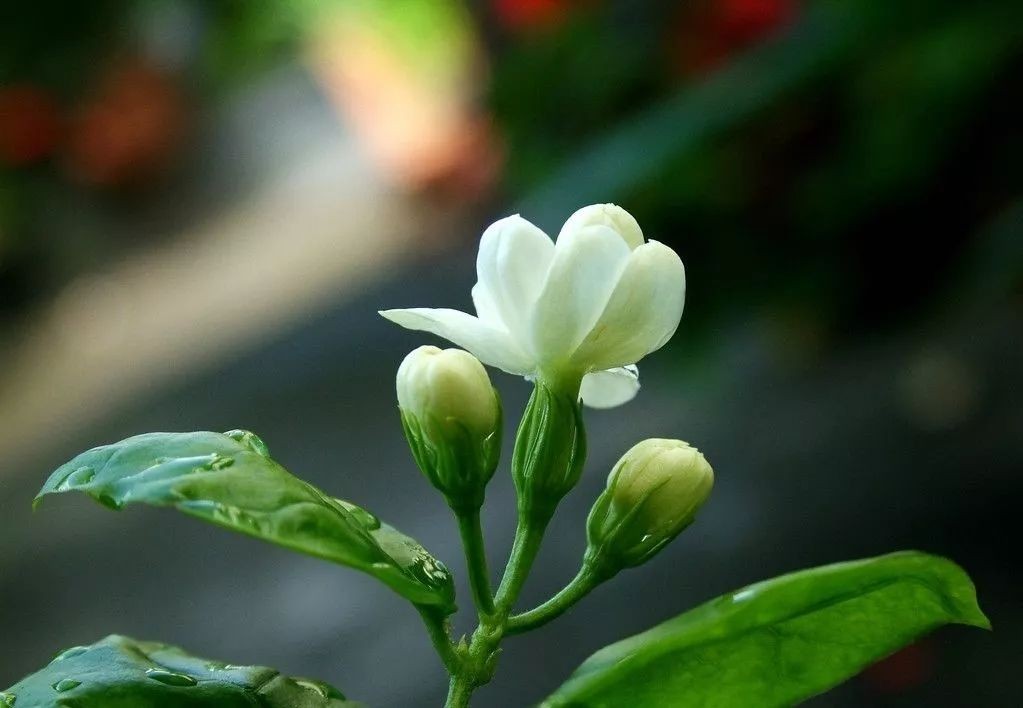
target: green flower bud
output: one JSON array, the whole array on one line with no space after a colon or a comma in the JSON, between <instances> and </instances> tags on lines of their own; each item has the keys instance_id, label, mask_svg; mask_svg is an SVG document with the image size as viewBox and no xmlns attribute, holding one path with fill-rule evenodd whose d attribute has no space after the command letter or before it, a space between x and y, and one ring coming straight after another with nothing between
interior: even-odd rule
<instances>
[{"instance_id":1,"label":"green flower bud","mask_svg":"<svg viewBox=\"0 0 1023 708\"><path fill-rule=\"evenodd\" d=\"M713 485L713 470L702 454L695 448L682 441L665 439L650 439L640 442L623 455L608 477L607 487L594 504L587 521L588 541L587 559L596 572L609 577L623 568L639 565L653 556L693 522L696 513L708 498Z\"/></svg>"},{"instance_id":2,"label":"green flower bud","mask_svg":"<svg viewBox=\"0 0 1023 708\"><path fill-rule=\"evenodd\" d=\"M579 397L556 391L541 381L537 381L518 429L512 463L513 476L518 496L519 514L545 523L549 519L558 503L578 482L586 456L586 440Z\"/></svg>"},{"instance_id":3,"label":"green flower bud","mask_svg":"<svg viewBox=\"0 0 1023 708\"><path fill-rule=\"evenodd\" d=\"M442 350L433 346L421 346L407 355L398 369L396 387L402 424L416 462L431 483L444 494L453 509L477 509L482 505L485 487L493 475L500 455L501 421L500 400L482 364L468 352L456 349Z\"/></svg>"}]
</instances>

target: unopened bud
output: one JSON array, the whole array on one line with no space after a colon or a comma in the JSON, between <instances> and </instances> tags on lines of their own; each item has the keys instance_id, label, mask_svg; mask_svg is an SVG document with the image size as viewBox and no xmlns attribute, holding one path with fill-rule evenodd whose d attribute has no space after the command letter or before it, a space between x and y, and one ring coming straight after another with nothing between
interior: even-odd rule
<instances>
[{"instance_id":1,"label":"unopened bud","mask_svg":"<svg viewBox=\"0 0 1023 708\"><path fill-rule=\"evenodd\" d=\"M607 487L591 509L587 524L589 546L587 554L590 563L599 566L598 572L613 574L622 568L638 565L649 559L692 523L698 510L708 498L713 485L713 470L702 454L695 448L682 441L663 439L648 439L637 444L620 459L608 477Z\"/></svg>"},{"instance_id":2,"label":"unopened bud","mask_svg":"<svg viewBox=\"0 0 1023 708\"><path fill-rule=\"evenodd\" d=\"M432 484L445 495L453 508L477 508L482 504L485 488L496 468L500 452L501 416L500 401L482 364L468 352L456 349L442 350L433 346L421 346L407 355L398 369L396 387L402 423L416 462Z\"/></svg>"},{"instance_id":3,"label":"unopened bud","mask_svg":"<svg viewBox=\"0 0 1023 708\"><path fill-rule=\"evenodd\" d=\"M541 381L537 381L518 429L512 464L513 476L517 492L520 514L540 523L547 523L560 499L578 482L586 456L586 439L580 404L576 396L557 391Z\"/></svg>"}]
</instances>

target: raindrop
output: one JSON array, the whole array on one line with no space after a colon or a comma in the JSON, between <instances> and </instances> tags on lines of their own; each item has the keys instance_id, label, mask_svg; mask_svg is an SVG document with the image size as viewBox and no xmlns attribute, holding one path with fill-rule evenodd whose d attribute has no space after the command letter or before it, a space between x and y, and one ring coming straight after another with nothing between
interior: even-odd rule
<instances>
[{"instance_id":1,"label":"raindrop","mask_svg":"<svg viewBox=\"0 0 1023 708\"><path fill-rule=\"evenodd\" d=\"M162 669L152 668L146 670L147 677L154 680L169 686L189 687L197 685L198 681L194 678L184 674L169 671Z\"/></svg>"},{"instance_id":2,"label":"raindrop","mask_svg":"<svg viewBox=\"0 0 1023 708\"><path fill-rule=\"evenodd\" d=\"M52 688L57 692L61 692L61 693L69 691L81 685L81 682L73 679L64 679L52 685Z\"/></svg>"},{"instance_id":3,"label":"raindrop","mask_svg":"<svg viewBox=\"0 0 1023 708\"><path fill-rule=\"evenodd\" d=\"M412 561L411 568L413 575L422 581L430 585L435 586L445 583L449 580L449 572L443 563L432 557L424 551L420 551Z\"/></svg>"},{"instance_id":4,"label":"raindrop","mask_svg":"<svg viewBox=\"0 0 1023 708\"><path fill-rule=\"evenodd\" d=\"M366 530L373 531L378 529L382 526L379 518L362 508L356 505L341 499L334 500L353 516Z\"/></svg>"},{"instance_id":5,"label":"raindrop","mask_svg":"<svg viewBox=\"0 0 1023 708\"><path fill-rule=\"evenodd\" d=\"M95 471L86 465L75 469L66 476L60 483L58 487L58 491L66 491L75 487L83 486L88 484L95 478Z\"/></svg>"},{"instance_id":6,"label":"raindrop","mask_svg":"<svg viewBox=\"0 0 1023 708\"><path fill-rule=\"evenodd\" d=\"M305 689L316 693L322 698L327 698L327 692L322 686L312 681L303 679L295 679L296 684Z\"/></svg>"},{"instance_id":7,"label":"raindrop","mask_svg":"<svg viewBox=\"0 0 1023 708\"><path fill-rule=\"evenodd\" d=\"M237 429L225 433L226 436L237 441L252 451L264 457L270 458L270 453L265 443L256 435L249 431Z\"/></svg>"},{"instance_id":8,"label":"raindrop","mask_svg":"<svg viewBox=\"0 0 1023 708\"><path fill-rule=\"evenodd\" d=\"M88 647L82 646L76 646L61 651L58 655L54 657L53 661L60 661L78 656L88 651Z\"/></svg>"},{"instance_id":9,"label":"raindrop","mask_svg":"<svg viewBox=\"0 0 1023 708\"><path fill-rule=\"evenodd\" d=\"M307 690L314 692L322 698L327 699L337 699L344 700L345 696L334 687L322 682L305 679L298 678L293 679L296 684Z\"/></svg>"},{"instance_id":10,"label":"raindrop","mask_svg":"<svg viewBox=\"0 0 1023 708\"><path fill-rule=\"evenodd\" d=\"M227 468L234 464L234 458L229 456L222 455L218 453L212 453L205 463L197 467L192 470L196 472L209 471L218 471Z\"/></svg>"},{"instance_id":11,"label":"raindrop","mask_svg":"<svg viewBox=\"0 0 1023 708\"><path fill-rule=\"evenodd\" d=\"M214 455L214 459L210 464L211 469L216 470L222 470L234 464L234 458L229 456Z\"/></svg>"},{"instance_id":12,"label":"raindrop","mask_svg":"<svg viewBox=\"0 0 1023 708\"><path fill-rule=\"evenodd\" d=\"M120 500L109 494L104 492L96 496L96 500L101 504L106 507L116 511L121 509L123 505L123 501Z\"/></svg>"}]
</instances>

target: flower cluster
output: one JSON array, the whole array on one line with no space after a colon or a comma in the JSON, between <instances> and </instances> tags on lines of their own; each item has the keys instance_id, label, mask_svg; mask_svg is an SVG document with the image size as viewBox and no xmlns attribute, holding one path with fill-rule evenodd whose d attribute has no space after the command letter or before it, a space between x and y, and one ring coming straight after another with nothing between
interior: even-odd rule
<instances>
[{"instance_id":1,"label":"flower cluster","mask_svg":"<svg viewBox=\"0 0 1023 708\"><path fill-rule=\"evenodd\" d=\"M468 350L486 364L531 379L540 379L556 390L578 391L585 404L599 408L613 407L632 399L639 387L636 361L664 345L676 330L682 314L685 294L685 270L674 250L654 240L646 241L636 219L613 203L583 207L568 219L554 242L536 226L517 215L503 218L487 228L481 239L477 261L478 280L471 293L477 315L450 309L417 308L385 310L381 315L406 328L431 332Z\"/></svg>"}]
</instances>

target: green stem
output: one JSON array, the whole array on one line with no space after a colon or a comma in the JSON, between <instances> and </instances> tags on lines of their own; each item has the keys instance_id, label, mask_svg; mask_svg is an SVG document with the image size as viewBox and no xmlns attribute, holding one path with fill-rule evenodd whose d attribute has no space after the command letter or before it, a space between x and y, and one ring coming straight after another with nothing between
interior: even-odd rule
<instances>
[{"instance_id":1,"label":"green stem","mask_svg":"<svg viewBox=\"0 0 1023 708\"><path fill-rule=\"evenodd\" d=\"M520 516L512 548L502 581L495 600L496 609L503 622L510 612L522 589L538 552L549 520L550 516L534 517Z\"/></svg>"},{"instance_id":2,"label":"green stem","mask_svg":"<svg viewBox=\"0 0 1023 708\"><path fill-rule=\"evenodd\" d=\"M480 510L477 508L470 511L459 511L455 512L464 549L470 584L475 604L481 619L494 613L494 602L491 589L485 547L480 518Z\"/></svg>"},{"instance_id":3,"label":"green stem","mask_svg":"<svg viewBox=\"0 0 1023 708\"><path fill-rule=\"evenodd\" d=\"M470 679L463 675L456 674L451 677L449 685L449 690L445 704L445 708L468 708L472 693L475 687Z\"/></svg>"},{"instance_id":4,"label":"green stem","mask_svg":"<svg viewBox=\"0 0 1023 708\"><path fill-rule=\"evenodd\" d=\"M509 618L505 630L505 636L510 636L535 629L553 620L565 612L585 596L601 582L585 564L572 581L556 595L536 608Z\"/></svg>"},{"instance_id":5,"label":"green stem","mask_svg":"<svg viewBox=\"0 0 1023 708\"><path fill-rule=\"evenodd\" d=\"M473 691L490 680L494 670L498 647L503 637L511 608L519 594L537 554L549 517L541 521L520 517L508 563L499 589L493 601L492 613L480 615L480 624L474 632L467 648L457 654L454 669L448 668L451 675L446 708L463 708L468 705Z\"/></svg>"},{"instance_id":6,"label":"green stem","mask_svg":"<svg viewBox=\"0 0 1023 708\"><path fill-rule=\"evenodd\" d=\"M449 635L444 616L431 607L417 605L416 607L422 617L431 641L441 659L446 670L453 675L462 670L461 662Z\"/></svg>"}]
</instances>

